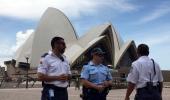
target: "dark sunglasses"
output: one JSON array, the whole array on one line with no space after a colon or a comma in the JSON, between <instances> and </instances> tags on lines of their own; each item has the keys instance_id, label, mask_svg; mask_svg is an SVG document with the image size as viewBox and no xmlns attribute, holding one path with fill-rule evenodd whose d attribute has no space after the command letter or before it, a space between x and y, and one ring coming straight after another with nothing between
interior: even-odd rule
<instances>
[{"instance_id":1,"label":"dark sunglasses","mask_svg":"<svg viewBox=\"0 0 170 100\"><path fill-rule=\"evenodd\" d=\"M97 54L99 53L95 54L100 57L104 57L104 55L102 54Z\"/></svg>"}]
</instances>

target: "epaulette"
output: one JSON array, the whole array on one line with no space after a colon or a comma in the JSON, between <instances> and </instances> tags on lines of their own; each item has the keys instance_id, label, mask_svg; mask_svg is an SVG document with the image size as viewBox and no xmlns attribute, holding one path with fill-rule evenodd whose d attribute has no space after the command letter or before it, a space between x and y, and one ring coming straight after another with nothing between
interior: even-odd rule
<instances>
[{"instance_id":1,"label":"epaulette","mask_svg":"<svg viewBox=\"0 0 170 100\"><path fill-rule=\"evenodd\" d=\"M83 66L88 65L88 62L84 62L86 63L83 63Z\"/></svg>"},{"instance_id":2,"label":"epaulette","mask_svg":"<svg viewBox=\"0 0 170 100\"><path fill-rule=\"evenodd\" d=\"M48 54L49 53L44 53L41 57L43 58L47 56Z\"/></svg>"}]
</instances>

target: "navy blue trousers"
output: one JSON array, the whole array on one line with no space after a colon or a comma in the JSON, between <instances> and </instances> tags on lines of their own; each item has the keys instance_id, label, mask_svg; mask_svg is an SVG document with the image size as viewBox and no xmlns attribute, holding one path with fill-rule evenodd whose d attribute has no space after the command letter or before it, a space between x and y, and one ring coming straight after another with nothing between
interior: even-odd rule
<instances>
[{"instance_id":1,"label":"navy blue trousers","mask_svg":"<svg viewBox=\"0 0 170 100\"><path fill-rule=\"evenodd\" d=\"M68 95L67 88L58 87L53 85L45 85L42 92L41 100L68 100Z\"/></svg>"},{"instance_id":2,"label":"navy blue trousers","mask_svg":"<svg viewBox=\"0 0 170 100\"><path fill-rule=\"evenodd\" d=\"M106 97L108 93L108 91L106 88L104 91L100 92L94 89L86 89L84 92L86 93L82 93L86 96L85 97L83 100L106 100Z\"/></svg>"},{"instance_id":3,"label":"navy blue trousers","mask_svg":"<svg viewBox=\"0 0 170 100\"><path fill-rule=\"evenodd\" d=\"M87 100L106 100L106 95L103 93L90 93L92 94L88 94Z\"/></svg>"}]
</instances>

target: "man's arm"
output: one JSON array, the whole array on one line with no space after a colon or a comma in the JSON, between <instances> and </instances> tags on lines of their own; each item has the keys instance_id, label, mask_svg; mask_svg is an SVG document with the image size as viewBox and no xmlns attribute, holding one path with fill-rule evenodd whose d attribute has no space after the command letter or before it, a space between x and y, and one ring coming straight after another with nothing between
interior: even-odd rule
<instances>
[{"instance_id":1,"label":"man's arm","mask_svg":"<svg viewBox=\"0 0 170 100\"><path fill-rule=\"evenodd\" d=\"M113 80L112 76L110 72L110 69L108 67L108 71L107 74L108 72L107 77L107 81L104 82L104 86L107 87L113 86L112 85L112 80Z\"/></svg>"},{"instance_id":2,"label":"man's arm","mask_svg":"<svg viewBox=\"0 0 170 100\"><path fill-rule=\"evenodd\" d=\"M81 79L81 81L84 86L88 88L92 88L96 89L97 85L94 84L85 79Z\"/></svg>"},{"instance_id":3,"label":"man's arm","mask_svg":"<svg viewBox=\"0 0 170 100\"><path fill-rule=\"evenodd\" d=\"M129 81L127 90L125 100L130 100L129 96L130 96L135 87L135 84L134 84L130 82Z\"/></svg>"},{"instance_id":4,"label":"man's arm","mask_svg":"<svg viewBox=\"0 0 170 100\"><path fill-rule=\"evenodd\" d=\"M67 81L69 76L63 75L65 74L58 76L49 76L45 74L40 73L36 73L38 74L38 80L40 81L44 81L49 82L58 80L56 81Z\"/></svg>"},{"instance_id":5,"label":"man's arm","mask_svg":"<svg viewBox=\"0 0 170 100\"><path fill-rule=\"evenodd\" d=\"M132 63L132 66L129 74L128 75L127 79L128 85L126 94L125 99L126 100L130 100L130 98L129 98L137 83L139 78L139 73L137 69L135 64Z\"/></svg>"},{"instance_id":6,"label":"man's arm","mask_svg":"<svg viewBox=\"0 0 170 100\"><path fill-rule=\"evenodd\" d=\"M110 80L106 82L109 84L107 85L112 86L112 80Z\"/></svg>"},{"instance_id":7,"label":"man's arm","mask_svg":"<svg viewBox=\"0 0 170 100\"><path fill-rule=\"evenodd\" d=\"M81 81L84 87L85 86L87 88L92 88L97 90L100 91L104 90L104 86L100 85L92 84L94 83L87 81L89 80L83 79L81 79Z\"/></svg>"},{"instance_id":8,"label":"man's arm","mask_svg":"<svg viewBox=\"0 0 170 100\"><path fill-rule=\"evenodd\" d=\"M108 80L110 81L106 81L102 84L106 87L108 87L112 86L112 80Z\"/></svg>"}]
</instances>

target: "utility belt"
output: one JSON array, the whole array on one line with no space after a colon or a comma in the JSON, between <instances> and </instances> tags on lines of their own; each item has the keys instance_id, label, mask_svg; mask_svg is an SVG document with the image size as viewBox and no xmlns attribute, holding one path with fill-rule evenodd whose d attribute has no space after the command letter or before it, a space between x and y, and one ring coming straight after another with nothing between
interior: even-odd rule
<instances>
[{"instance_id":1,"label":"utility belt","mask_svg":"<svg viewBox=\"0 0 170 100\"><path fill-rule=\"evenodd\" d=\"M97 94L98 93L106 93L107 91L106 87L103 91L99 91L95 89L91 88L87 90L91 93Z\"/></svg>"},{"instance_id":2,"label":"utility belt","mask_svg":"<svg viewBox=\"0 0 170 100\"><path fill-rule=\"evenodd\" d=\"M91 88L87 88L83 86L83 93L84 95L93 94L99 94L108 95L110 88L108 87L109 88L106 87L103 91L99 91L95 89Z\"/></svg>"},{"instance_id":3,"label":"utility belt","mask_svg":"<svg viewBox=\"0 0 170 100\"><path fill-rule=\"evenodd\" d=\"M145 92L150 92L148 93L156 92L160 92L159 85L154 86L153 83L154 82L146 82L146 86L142 88L138 88L137 90L137 94Z\"/></svg>"}]
</instances>

